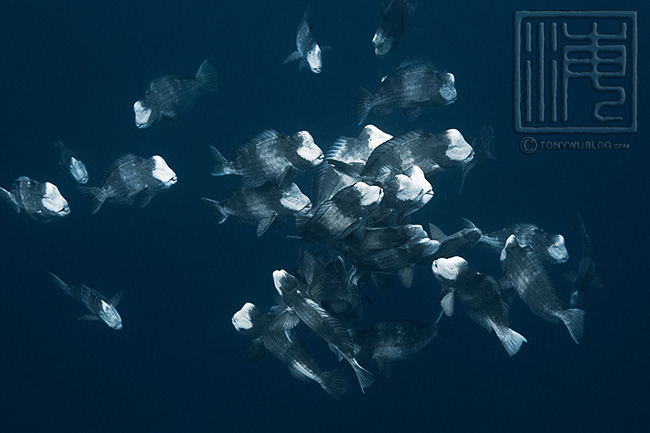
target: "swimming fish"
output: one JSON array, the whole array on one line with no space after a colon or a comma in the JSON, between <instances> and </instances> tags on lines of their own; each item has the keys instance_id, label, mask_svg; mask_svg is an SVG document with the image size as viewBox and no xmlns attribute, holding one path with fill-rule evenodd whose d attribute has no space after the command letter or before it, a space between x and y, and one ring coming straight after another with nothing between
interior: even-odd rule
<instances>
[{"instance_id":1,"label":"swimming fish","mask_svg":"<svg viewBox=\"0 0 650 433\"><path fill-rule=\"evenodd\" d=\"M457 95L454 75L450 73L441 73L432 65L426 62L418 61L409 61L403 63L398 69L384 78L377 89L372 93L363 88L359 91L355 104L356 117L359 125L363 123L372 109L380 116L389 115L395 108L403 110L409 120L414 120L420 115L423 108L431 106L443 106L455 102Z\"/></svg>"},{"instance_id":2,"label":"swimming fish","mask_svg":"<svg viewBox=\"0 0 650 433\"><path fill-rule=\"evenodd\" d=\"M247 303L232 316L232 323L237 331L253 340L253 346L248 350L247 355L250 360L256 360L268 352L277 359L287 365L292 375L300 380L312 380L317 383L328 393L336 398L340 398L348 389L347 378L338 371L323 371L318 365L311 354L297 334L290 330L285 332L270 329L270 325L275 317L274 313L264 312L251 303Z\"/></svg>"},{"instance_id":3,"label":"swimming fish","mask_svg":"<svg viewBox=\"0 0 650 433\"><path fill-rule=\"evenodd\" d=\"M76 181L81 184L87 183L89 176L84 161L78 153L67 148L61 141L57 141L54 145L60 149L60 164L63 169L70 174L71 177Z\"/></svg>"},{"instance_id":4,"label":"swimming fish","mask_svg":"<svg viewBox=\"0 0 650 433\"><path fill-rule=\"evenodd\" d=\"M312 72L318 74L322 71L322 53L327 47L321 48L314 39L311 33L311 26L310 9L308 8L305 12L302 20L298 28L296 36L296 44L297 50L292 53L284 60L283 64L289 63L300 59L299 68L309 67Z\"/></svg>"},{"instance_id":5,"label":"swimming fish","mask_svg":"<svg viewBox=\"0 0 650 433\"><path fill-rule=\"evenodd\" d=\"M508 306L502 296L500 286L493 277L474 271L463 257L455 256L448 258L439 258L433 261L432 266L433 274L443 288L441 298L441 305L445 314L451 316L454 309L454 299L457 298L464 307L470 317L489 331L493 330L511 357L518 352L522 344L527 341L523 336L509 328L509 321Z\"/></svg>"},{"instance_id":6,"label":"swimming fish","mask_svg":"<svg viewBox=\"0 0 650 433\"><path fill-rule=\"evenodd\" d=\"M570 297L569 305L572 307L578 305L587 292L604 288L601 279L595 276L595 263L592 256L591 238L587 232L582 218L580 214L576 213L572 219L573 224L580 233L581 237L581 241L582 252L577 273L569 274L573 284L573 288Z\"/></svg>"},{"instance_id":7,"label":"swimming fish","mask_svg":"<svg viewBox=\"0 0 650 433\"><path fill-rule=\"evenodd\" d=\"M85 306L92 313L78 318L81 320L101 320L113 329L119 330L123 328L122 320L115 307L117 306L122 296L122 292L120 292L112 298L110 300L98 292L82 284L69 285L65 283L53 273L50 273L56 285L60 288L67 294L75 299Z\"/></svg>"},{"instance_id":8,"label":"swimming fish","mask_svg":"<svg viewBox=\"0 0 650 433\"><path fill-rule=\"evenodd\" d=\"M501 265L507 281L511 284L517 294L529 307L533 313L546 320L553 322L559 319L565 324L573 340L577 343L583 334L585 312L579 309L566 309L560 297L557 295L542 263L531 246L522 246L518 241L516 235L512 234L507 239L500 257Z\"/></svg>"},{"instance_id":9,"label":"swimming fish","mask_svg":"<svg viewBox=\"0 0 650 433\"><path fill-rule=\"evenodd\" d=\"M401 40L404 32L418 4L418 0L392 0L387 4L382 3L382 13L383 19L381 25L374 35L372 41L375 48L375 53L379 58L383 57L396 47Z\"/></svg>"},{"instance_id":10,"label":"swimming fish","mask_svg":"<svg viewBox=\"0 0 650 433\"><path fill-rule=\"evenodd\" d=\"M67 201L61 194L56 186L49 182L40 183L25 176L22 176L14 181L13 187L11 192L0 187L0 197L18 213L22 211L26 212L32 219L43 222L48 222L55 218L64 217L70 214L70 208Z\"/></svg>"},{"instance_id":11,"label":"swimming fish","mask_svg":"<svg viewBox=\"0 0 650 433\"><path fill-rule=\"evenodd\" d=\"M193 103L200 94L200 90L215 92L217 88L217 75L215 70L205 59L194 77L184 77L172 75L166 75L156 79L151 82L142 99L135 102L133 107L135 115L135 124L139 129L147 128L159 122L163 117L176 118L179 113Z\"/></svg>"},{"instance_id":12,"label":"swimming fish","mask_svg":"<svg viewBox=\"0 0 650 433\"><path fill-rule=\"evenodd\" d=\"M161 156L156 155L146 159L131 154L127 154L122 156L109 166L100 187L81 187L80 189L85 198L89 201L93 215L97 212L106 200L118 204L128 205L132 204L136 197L139 197L142 207L146 206L156 194L174 185L177 181L177 176Z\"/></svg>"},{"instance_id":13,"label":"swimming fish","mask_svg":"<svg viewBox=\"0 0 650 433\"><path fill-rule=\"evenodd\" d=\"M230 191L222 203L206 198L201 199L218 221L219 224L223 223L229 216L233 216L246 223L257 225L257 237L261 236L275 221L283 220L291 216L309 214L312 206L309 198L303 194L295 183L282 187L272 183L266 183L260 187L254 188L242 186Z\"/></svg>"},{"instance_id":14,"label":"swimming fish","mask_svg":"<svg viewBox=\"0 0 650 433\"><path fill-rule=\"evenodd\" d=\"M239 146L231 153L230 160L225 159L217 149L211 146L212 155L216 162L212 175L221 176L233 174L242 176L245 185L251 187L258 187L268 181L276 183L281 186L291 182L296 173L312 168L323 162L324 156L322 151L315 143L310 133L306 131L300 131L290 136L285 135L274 130L266 130Z\"/></svg>"}]
</instances>

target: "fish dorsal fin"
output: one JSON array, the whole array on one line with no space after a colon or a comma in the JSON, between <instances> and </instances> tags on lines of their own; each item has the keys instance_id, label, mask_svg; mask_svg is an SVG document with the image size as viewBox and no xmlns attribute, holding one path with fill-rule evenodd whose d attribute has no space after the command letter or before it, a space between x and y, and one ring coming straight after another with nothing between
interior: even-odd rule
<instances>
[{"instance_id":1,"label":"fish dorsal fin","mask_svg":"<svg viewBox=\"0 0 650 433\"><path fill-rule=\"evenodd\" d=\"M119 303L122 297L123 293L121 290L120 292L113 296L110 300L110 304L114 307L116 307Z\"/></svg>"},{"instance_id":2,"label":"fish dorsal fin","mask_svg":"<svg viewBox=\"0 0 650 433\"><path fill-rule=\"evenodd\" d=\"M336 159L341 158L348 149L348 142L354 139L342 136L335 140L335 142L330 147L325 154L325 159Z\"/></svg>"},{"instance_id":3,"label":"fish dorsal fin","mask_svg":"<svg viewBox=\"0 0 650 433\"><path fill-rule=\"evenodd\" d=\"M443 288L440 299L440 304L443 311L445 315L449 317L453 315L454 309L454 294L453 290L447 288Z\"/></svg>"},{"instance_id":4,"label":"fish dorsal fin","mask_svg":"<svg viewBox=\"0 0 650 433\"><path fill-rule=\"evenodd\" d=\"M279 139L282 135L277 131L272 129L268 129L261 132L243 143L235 148L232 152L230 156L230 160L233 161L242 156L250 153L252 149L256 149L263 143ZM258 156L262 157L265 155L260 155Z\"/></svg>"},{"instance_id":5,"label":"fish dorsal fin","mask_svg":"<svg viewBox=\"0 0 650 433\"><path fill-rule=\"evenodd\" d=\"M399 66L398 71L399 69L416 68L421 68L425 67L432 68L435 72L437 69L433 63L427 60L417 59L407 59L402 62Z\"/></svg>"},{"instance_id":6,"label":"fish dorsal fin","mask_svg":"<svg viewBox=\"0 0 650 433\"><path fill-rule=\"evenodd\" d=\"M102 185L106 181L110 174L120 167L127 164L137 162L143 159L133 154L124 154L116 159L115 161L108 166L104 173L102 181Z\"/></svg>"},{"instance_id":7,"label":"fish dorsal fin","mask_svg":"<svg viewBox=\"0 0 650 433\"><path fill-rule=\"evenodd\" d=\"M429 237L433 240L437 240L441 242L442 243L447 237L447 235L437 226L432 223L429 223L429 229L430 233Z\"/></svg>"},{"instance_id":8,"label":"fish dorsal fin","mask_svg":"<svg viewBox=\"0 0 650 433\"><path fill-rule=\"evenodd\" d=\"M296 61L302 58L302 56L300 52L298 51L293 51L283 62L283 64L285 64Z\"/></svg>"}]
</instances>

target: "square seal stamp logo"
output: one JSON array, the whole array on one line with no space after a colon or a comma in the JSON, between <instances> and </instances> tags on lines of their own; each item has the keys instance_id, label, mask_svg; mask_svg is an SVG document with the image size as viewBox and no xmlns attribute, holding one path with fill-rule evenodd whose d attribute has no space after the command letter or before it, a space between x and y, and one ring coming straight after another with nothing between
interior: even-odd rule
<instances>
[{"instance_id":1,"label":"square seal stamp logo","mask_svg":"<svg viewBox=\"0 0 650 433\"><path fill-rule=\"evenodd\" d=\"M637 131L637 70L638 38L637 15L636 11L516 11L514 17L514 115L515 131L522 133L633 133Z\"/></svg>"}]
</instances>

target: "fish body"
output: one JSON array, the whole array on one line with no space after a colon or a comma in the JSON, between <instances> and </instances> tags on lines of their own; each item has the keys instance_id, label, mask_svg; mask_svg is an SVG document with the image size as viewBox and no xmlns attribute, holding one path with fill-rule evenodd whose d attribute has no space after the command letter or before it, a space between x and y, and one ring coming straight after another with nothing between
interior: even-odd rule
<instances>
[{"instance_id":1,"label":"fish body","mask_svg":"<svg viewBox=\"0 0 650 433\"><path fill-rule=\"evenodd\" d=\"M81 284L68 285L55 275L50 273L56 285L60 288L67 294L78 301L90 311L92 315L82 316L79 319L86 320L101 320L113 329L119 330L123 328L122 320L115 307L117 306L122 295L122 291L110 300L95 290Z\"/></svg>"},{"instance_id":2,"label":"fish body","mask_svg":"<svg viewBox=\"0 0 650 433\"><path fill-rule=\"evenodd\" d=\"M574 284L571 292L569 305L572 307L578 305L586 293L595 289L601 289L603 285L599 278L595 276L595 263L592 256L591 238L587 232L581 215L578 212L572 219L573 224L580 233L581 237L581 245L582 251L578 269L573 282Z\"/></svg>"},{"instance_id":3,"label":"fish body","mask_svg":"<svg viewBox=\"0 0 650 433\"><path fill-rule=\"evenodd\" d=\"M0 187L0 197L18 213L23 211L29 215L32 219L43 222L48 222L54 219L67 216L70 212L70 208L67 201L61 194L56 186L49 182L40 183L25 176L22 176L15 180L11 192Z\"/></svg>"},{"instance_id":4,"label":"fish body","mask_svg":"<svg viewBox=\"0 0 650 433\"><path fill-rule=\"evenodd\" d=\"M518 296L527 304L533 313L551 322L561 320L566 326L571 336L576 343L582 337L585 312L579 309L566 309L561 299L556 293L552 283L541 261L537 256L531 246L521 246L514 234L509 236L500 256L501 265L506 278L513 287Z\"/></svg>"},{"instance_id":5,"label":"fish body","mask_svg":"<svg viewBox=\"0 0 650 433\"><path fill-rule=\"evenodd\" d=\"M385 56L398 45L401 40L405 30L418 4L418 0L392 0L386 5L382 5L382 22L379 28L375 33L372 40L374 46L375 54L380 58Z\"/></svg>"},{"instance_id":6,"label":"fish body","mask_svg":"<svg viewBox=\"0 0 650 433\"><path fill-rule=\"evenodd\" d=\"M433 66L425 62L418 61L414 62L404 62L398 69L384 78L377 89L372 93L362 88L357 96L355 103L356 114L359 125L364 122L369 113L373 110L380 115L388 115L395 109L401 109L409 119L413 120L419 116L423 108L431 106L443 106L455 102L457 95L454 75L450 73L441 73Z\"/></svg>"},{"instance_id":7,"label":"fish body","mask_svg":"<svg viewBox=\"0 0 650 433\"><path fill-rule=\"evenodd\" d=\"M439 258L433 261L432 270L434 275L443 288L441 299L441 305L446 315L451 316L454 309L454 298L458 300L465 308L470 317L489 331L493 329L510 356L516 354L523 343L527 341L524 337L509 328L508 306L502 296L500 287L493 277L473 271L465 259L456 256L449 258Z\"/></svg>"},{"instance_id":8,"label":"fish body","mask_svg":"<svg viewBox=\"0 0 650 433\"><path fill-rule=\"evenodd\" d=\"M335 398L341 397L347 391L347 381L338 371L323 371L316 362L313 357L297 334L289 330L285 332L269 329L276 314L264 312L251 303L246 303L232 318L232 323L237 331L253 340L253 350L262 350L269 353L287 366L293 375L300 380L311 380L317 383L327 392Z\"/></svg>"},{"instance_id":9,"label":"fish body","mask_svg":"<svg viewBox=\"0 0 650 433\"><path fill-rule=\"evenodd\" d=\"M274 130L265 130L247 142L239 146L233 151L229 160L222 156L218 150L211 146L212 155L215 161L213 176L220 176L233 174L242 176L245 185L251 187L257 187L267 182L274 182L281 186L291 182L296 173L312 168L323 162L324 158L322 150L315 144L312 136L306 131L300 131L290 136L281 133Z\"/></svg>"},{"instance_id":10,"label":"fish body","mask_svg":"<svg viewBox=\"0 0 650 433\"><path fill-rule=\"evenodd\" d=\"M346 328L313 300L306 295L306 285L284 270L276 270L273 274L274 283L277 290L287 308L277 317L270 329L290 329L297 324L297 320L301 321L327 342L332 350L340 356L346 359L355 371L362 390L371 385L374 380L372 375L359 364L355 357L353 342Z\"/></svg>"},{"instance_id":11,"label":"fish body","mask_svg":"<svg viewBox=\"0 0 650 433\"><path fill-rule=\"evenodd\" d=\"M297 30L296 37L296 44L297 50L290 54L283 63L284 64L300 60L299 68L309 67L312 72L318 74L322 71L322 54L323 48L317 44L312 35L310 27L310 9L306 9L301 22Z\"/></svg>"},{"instance_id":12,"label":"fish body","mask_svg":"<svg viewBox=\"0 0 650 433\"><path fill-rule=\"evenodd\" d=\"M75 181L81 184L87 184L89 177L84 161L78 153L67 148L61 141L57 141L54 145L60 149L60 165Z\"/></svg>"},{"instance_id":13,"label":"fish body","mask_svg":"<svg viewBox=\"0 0 650 433\"><path fill-rule=\"evenodd\" d=\"M370 155L361 174L365 178L377 179L379 182L389 174L405 173L414 166L418 166L427 177L441 170L458 167L471 161L474 156L474 152L470 145L464 139L461 133L455 129L450 129L444 132L434 134L418 129L393 138L378 146Z\"/></svg>"},{"instance_id":14,"label":"fish body","mask_svg":"<svg viewBox=\"0 0 650 433\"><path fill-rule=\"evenodd\" d=\"M177 182L177 176L161 156L156 155L146 159L130 154L126 154L117 159L106 171L101 187L80 187L81 191L90 204L93 214L97 212L106 200L118 204L131 205L137 197L140 201L142 207L146 206L156 194L169 188Z\"/></svg>"},{"instance_id":15,"label":"fish body","mask_svg":"<svg viewBox=\"0 0 650 433\"><path fill-rule=\"evenodd\" d=\"M159 122L163 117L170 118L176 118L178 114L193 103L200 94L200 89L213 92L217 90L217 75L215 70L205 59L194 77L186 77L171 75L166 75L153 80L149 85L143 98L135 102L133 106L136 126L141 129L150 127Z\"/></svg>"},{"instance_id":16,"label":"fish body","mask_svg":"<svg viewBox=\"0 0 650 433\"><path fill-rule=\"evenodd\" d=\"M303 194L294 182L282 188L272 183L266 183L260 187L254 188L241 186L230 191L222 203L206 198L201 198L220 224L232 215L246 223L257 225L257 236L261 236L275 221L281 221L295 215L308 215L312 206L309 198Z\"/></svg>"},{"instance_id":17,"label":"fish body","mask_svg":"<svg viewBox=\"0 0 650 433\"><path fill-rule=\"evenodd\" d=\"M307 217L299 216L296 223L303 237L314 242L328 242L342 239L355 230L361 228L364 221L380 204L384 194L380 187L368 185L364 182L358 182L339 191L330 199L318 205L314 210L312 215Z\"/></svg>"},{"instance_id":18,"label":"fish body","mask_svg":"<svg viewBox=\"0 0 650 433\"><path fill-rule=\"evenodd\" d=\"M377 370L382 374L387 373L387 369L390 362L412 358L425 347L437 334L437 329L436 325L413 320L394 320L379 322L364 330L350 330L353 339L355 354L361 359L373 359Z\"/></svg>"}]
</instances>

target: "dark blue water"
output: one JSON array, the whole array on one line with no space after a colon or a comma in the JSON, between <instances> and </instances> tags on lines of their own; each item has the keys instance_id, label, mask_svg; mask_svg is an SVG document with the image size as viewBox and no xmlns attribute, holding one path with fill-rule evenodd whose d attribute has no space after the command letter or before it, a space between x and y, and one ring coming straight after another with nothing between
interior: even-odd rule
<instances>
[{"instance_id":1,"label":"dark blue water","mask_svg":"<svg viewBox=\"0 0 650 433\"><path fill-rule=\"evenodd\" d=\"M648 221L648 89L647 30L650 8L643 2L502 2L498 6L468 2L421 2L409 31L395 51L382 59L375 58L370 41L381 19L378 1L338 1L136 2L72 2L6 1L0 8L0 184L7 189L18 175L56 183L73 208L70 216L44 225L0 203L0 432L223 432L473 431L532 432L641 431L647 424L649 374L647 265ZM381 378L363 395L357 388L337 402L313 384L297 381L274 359L249 364L242 357L250 342L232 328L230 317L247 301L268 309L276 301L271 272L296 267L300 241L285 238L297 232L290 222L256 239L254 228L230 220L218 226L198 198L220 199L239 179L211 177L210 144L227 154L245 139L269 127L289 134L306 128L324 149L338 137L358 135L352 103L360 86L372 88L405 59L426 59L455 74L459 100L449 107L428 109L413 123L399 113L382 118L372 114L368 121L394 135L419 127L435 132L456 127L470 140L484 123L495 128L494 162L471 174L458 196L459 172L440 177L431 203L412 217L415 223L434 222L449 232L459 229L463 216L488 229L516 222L532 222L566 237L571 261L550 271L564 297L570 288L558 275L577 267L581 241L569 218L579 210L593 239L595 266L606 287L585 300L585 338L576 346L563 326L542 321L520 302L512 305L510 323L529 340L512 360L495 338L460 313L440 323L439 336L412 360L395 363L391 378ZM612 9L639 11L639 126L637 134L580 137L630 143L626 151L543 151L524 156L513 128L513 11L518 10ZM122 154L163 155L180 181L145 208L108 205L92 216L72 180L58 167L56 139L83 154L95 186L104 168ZM148 130L135 128L132 108L153 78L166 74L192 75L206 58L219 70L219 93L203 95L193 110L174 121L164 121ZM427 265L417 268L414 288L381 295L371 288L372 306L366 306L363 327L375 320L406 318L432 322L437 317L439 288ZM66 281L85 283L108 296L125 291L119 308L125 328L116 332L99 323L76 321L86 310L54 286L47 272L54 272ZM316 39L333 48L324 55L324 71L319 75L281 63L295 47L295 30L307 5L311 4ZM316 335L303 329L301 333L324 369L344 368ZM499 276L498 260L482 249L467 254L476 269ZM296 181L309 192L310 172Z\"/></svg>"}]
</instances>

